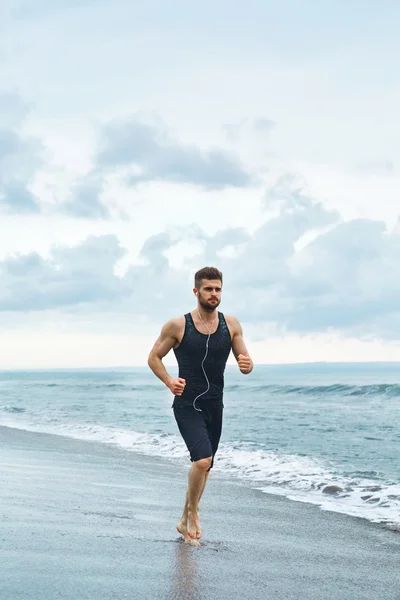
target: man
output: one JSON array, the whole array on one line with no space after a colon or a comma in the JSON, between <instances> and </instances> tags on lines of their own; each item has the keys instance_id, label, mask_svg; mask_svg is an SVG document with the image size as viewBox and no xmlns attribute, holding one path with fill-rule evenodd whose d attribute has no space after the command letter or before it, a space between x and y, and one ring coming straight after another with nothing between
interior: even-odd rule
<instances>
[{"instance_id":1,"label":"man","mask_svg":"<svg viewBox=\"0 0 400 600\"><path fill-rule=\"evenodd\" d=\"M183 514L177 528L187 542L193 545L200 545L201 530L198 511L199 502L204 490L219 442L222 429L224 373L227 360L232 349L241 372L246 375L253 370L253 362L249 356L243 339L242 328L238 320L232 316L225 316L217 310L221 300L223 275L219 270L213 267L206 267L195 273L195 286L193 291L197 299L197 308L183 316L169 320L162 328L161 333L149 355L148 364L152 370L170 390L174 396L173 408L178 427L189 451L192 463L188 479L188 486ZM178 361L179 371L178 378L170 377L161 361L172 348Z\"/></svg>"}]
</instances>

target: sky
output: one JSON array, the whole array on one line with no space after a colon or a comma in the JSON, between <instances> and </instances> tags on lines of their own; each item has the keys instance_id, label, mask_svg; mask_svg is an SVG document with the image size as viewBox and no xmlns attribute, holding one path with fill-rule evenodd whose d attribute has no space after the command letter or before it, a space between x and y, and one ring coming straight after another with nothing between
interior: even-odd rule
<instances>
[{"instance_id":1,"label":"sky","mask_svg":"<svg viewBox=\"0 0 400 600\"><path fill-rule=\"evenodd\" d=\"M193 275L201 266L216 266L224 273L222 312L239 318L249 352L256 363L283 363L325 361L400 361L400 140L399 3L392 0L303 0L204 1L196 4L181 0L2 0L0 14L0 369L142 366L164 322L195 308ZM164 359L167 366L176 364L172 352Z\"/></svg>"}]
</instances>

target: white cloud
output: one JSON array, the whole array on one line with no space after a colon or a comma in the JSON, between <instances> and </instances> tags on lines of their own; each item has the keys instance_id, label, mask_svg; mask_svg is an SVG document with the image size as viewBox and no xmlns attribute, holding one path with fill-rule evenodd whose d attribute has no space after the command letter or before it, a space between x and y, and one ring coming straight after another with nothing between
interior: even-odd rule
<instances>
[{"instance_id":1,"label":"white cloud","mask_svg":"<svg viewBox=\"0 0 400 600\"><path fill-rule=\"evenodd\" d=\"M251 234L244 228L226 228L210 233L193 224L191 229L175 227L156 233L145 240L138 255L140 263L128 264L124 272L117 274L117 264L125 254L116 235L92 237L73 247L54 247L46 260L36 253L6 258L1 264L1 294L0 307L3 311L63 309L87 312L90 306L94 313L105 311L119 315L122 320L130 313L160 322L171 314L182 313L190 299L189 276L203 264L217 264L225 274L225 295L229 308L243 321L274 326L277 331L299 334L331 331L361 338L398 339L397 328L392 325L400 320L400 288L396 274L400 256L400 234L398 230L388 231L383 222L361 219L344 222L337 213L328 210L302 193L288 175L274 185L266 196L267 203L277 207L278 215L267 219ZM179 268L170 264L168 251L176 245L192 241L197 243L196 254L186 258ZM296 249L298 243L309 232L313 232L313 239Z\"/></svg>"},{"instance_id":2,"label":"white cloud","mask_svg":"<svg viewBox=\"0 0 400 600\"><path fill-rule=\"evenodd\" d=\"M35 174L42 164L43 160L43 149L40 140L33 137L24 135L21 125L26 109L21 99L10 94L0 94L0 213L34 213L40 210L38 200L34 195L31 190Z\"/></svg>"}]
</instances>

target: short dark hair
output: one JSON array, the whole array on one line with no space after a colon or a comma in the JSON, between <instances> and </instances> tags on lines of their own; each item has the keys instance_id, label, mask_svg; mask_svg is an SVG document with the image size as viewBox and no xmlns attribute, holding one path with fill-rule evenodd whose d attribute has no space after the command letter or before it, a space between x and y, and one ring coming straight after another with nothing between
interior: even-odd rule
<instances>
[{"instance_id":1,"label":"short dark hair","mask_svg":"<svg viewBox=\"0 0 400 600\"><path fill-rule=\"evenodd\" d=\"M195 278L194 276L195 284L195 288L199 290L203 279L214 280L220 280L222 285L223 280L223 276L221 271L214 267L204 267L195 273Z\"/></svg>"}]
</instances>

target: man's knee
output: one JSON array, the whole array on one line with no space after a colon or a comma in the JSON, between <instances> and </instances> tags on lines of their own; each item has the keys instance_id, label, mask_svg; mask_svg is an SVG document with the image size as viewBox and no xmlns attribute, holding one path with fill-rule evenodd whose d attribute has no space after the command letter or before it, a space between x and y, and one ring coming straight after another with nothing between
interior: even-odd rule
<instances>
[{"instance_id":1,"label":"man's knee","mask_svg":"<svg viewBox=\"0 0 400 600\"><path fill-rule=\"evenodd\" d=\"M212 456L205 458L199 460L194 463L198 468L206 472L207 471L209 470L212 464Z\"/></svg>"}]
</instances>

